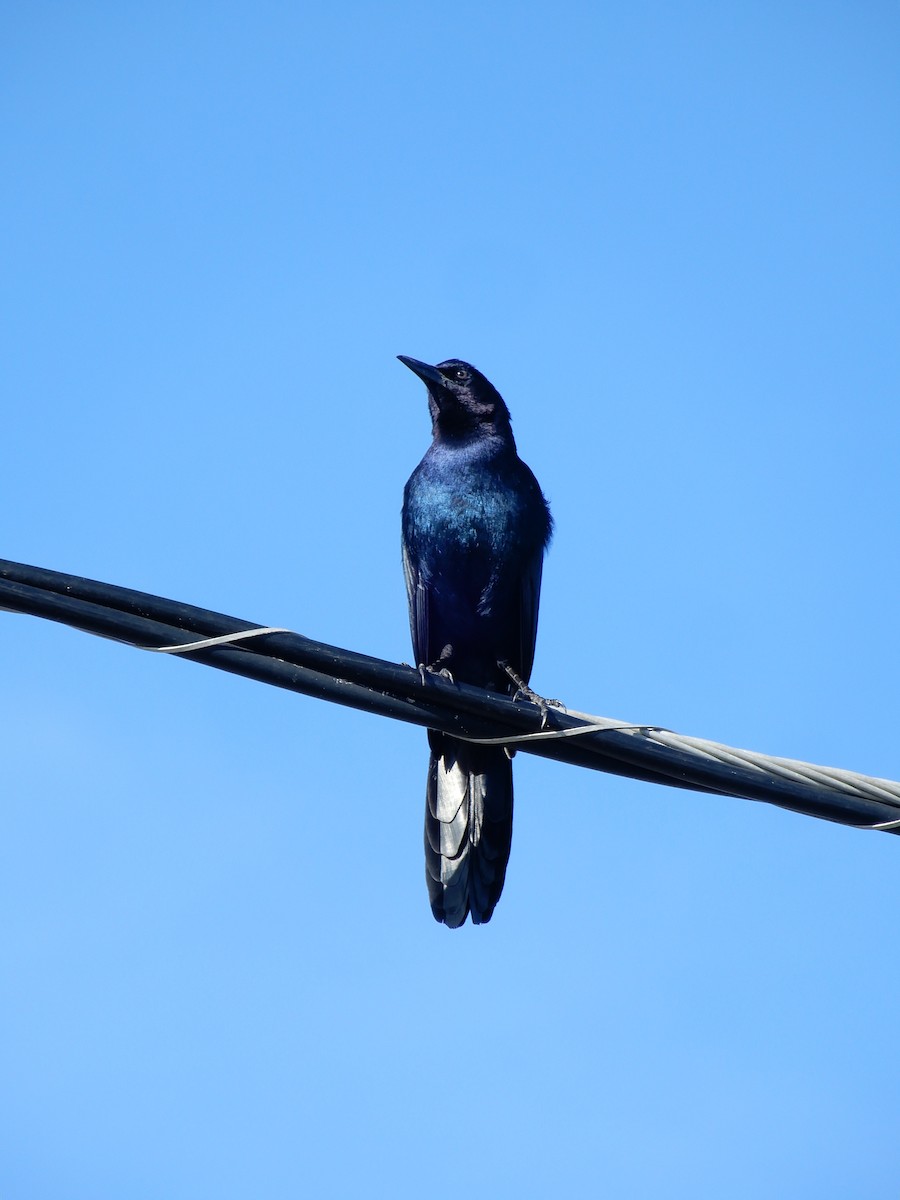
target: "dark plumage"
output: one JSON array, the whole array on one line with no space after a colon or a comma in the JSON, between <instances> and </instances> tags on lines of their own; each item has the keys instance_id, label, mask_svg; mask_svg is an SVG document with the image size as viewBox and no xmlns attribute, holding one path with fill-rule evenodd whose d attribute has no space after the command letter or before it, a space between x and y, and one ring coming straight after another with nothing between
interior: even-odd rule
<instances>
[{"instance_id":1,"label":"dark plumage","mask_svg":"<svg viewBox=\"0 0 900 1200\"><path fill-rule=\"evenodd\" d=\"M405 486L402 516L402 545L415 663L447 669L456 680L508 693L515 688L501 664L507 662L526 683L534 658L543 555L553 528L549 509L533 473L518 457L506 404L491 383L472 366L455 358L433 366L402 355L398 357L427 384L434 442ZM511 844L513 808L512 764L504 748L478 746L429 730L430 756L425 824L426 877L434 917L452 927L461 926L469 913L476 924L489 921L502 890Z\"/></svg>"}]
</instances>

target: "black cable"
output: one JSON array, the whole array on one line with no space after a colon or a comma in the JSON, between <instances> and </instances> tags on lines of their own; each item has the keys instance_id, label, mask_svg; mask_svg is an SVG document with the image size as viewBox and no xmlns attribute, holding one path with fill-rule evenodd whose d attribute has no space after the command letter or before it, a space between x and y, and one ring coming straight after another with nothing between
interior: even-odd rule
<instances>
[{"instance_id":1,"label":"black cable","mask_svg":"<svg viewBox=\"0 0 900 1200\"><path fill-rule=\"evenodd\" d=\"M294 633L272 632L236 645L191 650L182 657L303 694L469 738L514 737L540 732L542 716L539 707L428 674L423 678L415 669L321 643ZM791 810L855 826L870 826L898 820L900 804L794 779L783 778L653 742L650 729L645 737L631 727L629 732L607 729L551 740L526 741L516 747L526 752L644 781L768 802ZM261 628L258 624L138 591L0 559L0 607L46 618L138 647L157 648ZM552 707L547 718L548 729L561 733L589 726L584 720Z\"/></svg>"},{"instance_id":2,"label":"black cable","mask_svg":"<svg viewBox=\"0 0 900 1200\"><path fill-rule=\"evenodd\" d=\"M271 633L238 647L226 646L193 651L183 657L280 687L464 737L487 737L538 732L541 726L541 712L533 705L514 704L508 697L448 682L430 674L423 680L418 670L316 642L295 633ZM263 628L254 623L117 586L0 560L0 607L49 619L134 646L156 647ZM538 743L523 748L535 753L644 780L685 786L661 772L620 765L614 759L600 764L596 750L574 744ZM33 578L40 587L18 581ZM572 720L571 728L584 723Z\"/></svg>"}]
</instances>

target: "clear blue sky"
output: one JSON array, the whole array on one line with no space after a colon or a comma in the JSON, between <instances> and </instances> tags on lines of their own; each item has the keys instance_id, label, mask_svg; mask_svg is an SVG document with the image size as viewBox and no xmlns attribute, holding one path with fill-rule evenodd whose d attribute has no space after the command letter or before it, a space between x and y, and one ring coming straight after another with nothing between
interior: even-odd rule
<instances>
[{"instance_id":1,"label":"clear blue sky","mask_svg":"<svg viewBox=\"0 0 900 1200\"><path fill-rule=\"evenodd\" d=\"M549 494L558 530L547 564L534 685L572 707L898 779L898 292L900 288L900 12L895 4L262 3L7 5L0 20L0 351L4 395L1 556L149 590L399 661L411 656L398 549L401 488L430 440L424 388L393 357L468 358L495 382L511 406L520 450ZM422 731L119 646L30 618L0 614L2 770L0 845L0 1192L6 1200L157 1200L387 1196L895 1199L897 1189L900 842L751 804L633 783L519 755L514 852L504 897L490 926L450 932L431 920L420 848L427 748Z\"/></svg>"}]
</instances>

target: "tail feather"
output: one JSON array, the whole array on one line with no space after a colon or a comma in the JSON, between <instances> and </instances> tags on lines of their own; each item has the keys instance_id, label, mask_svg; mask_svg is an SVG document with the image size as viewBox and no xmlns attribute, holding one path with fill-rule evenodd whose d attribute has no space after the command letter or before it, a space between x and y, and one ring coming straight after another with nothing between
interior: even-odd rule
<instances>
[{"instance_id":1,"label":"tail feather","mask_svg":"<svg viewBox=\"0 0 900 1200\"><path fill-rule=\"evenodd\" d=\"M503 748L474 746L433 732L429 736L432 750L428 777L425 825L426 878L434 918L454 928L463 924L468 914L476 925L489 921L503 888L511 844L513 807L512 765Z\"/></svg>"}]
</instances>

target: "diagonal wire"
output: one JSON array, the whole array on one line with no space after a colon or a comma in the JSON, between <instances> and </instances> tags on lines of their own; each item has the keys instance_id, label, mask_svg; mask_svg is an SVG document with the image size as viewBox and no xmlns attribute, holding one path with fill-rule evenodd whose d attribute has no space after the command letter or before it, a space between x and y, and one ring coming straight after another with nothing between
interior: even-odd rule
<instances>
[{"instance_id":1,"label":"diagonal wire","mask_svg":"<svg viewBox=\"0 0 900 1200\"><path fill-rule=\"evenodd\" d=\"M768 802L798 812L862 828L900 832L900 783L730 747L648 725L635 725L578 712L542 708L396 664L322 643L282 629L268 627L154 595L36 567L0 560L0 608L50 619L142 649L178 653L179 657L311 696L478 741L497 741L544 757L654 783Z\"/></svg>"}]
</instances>

